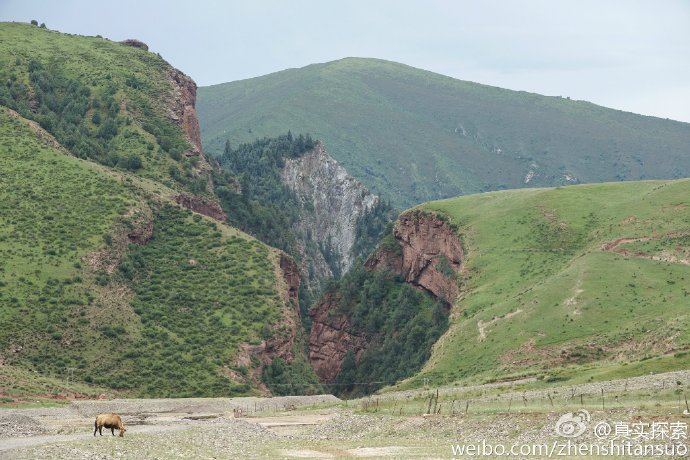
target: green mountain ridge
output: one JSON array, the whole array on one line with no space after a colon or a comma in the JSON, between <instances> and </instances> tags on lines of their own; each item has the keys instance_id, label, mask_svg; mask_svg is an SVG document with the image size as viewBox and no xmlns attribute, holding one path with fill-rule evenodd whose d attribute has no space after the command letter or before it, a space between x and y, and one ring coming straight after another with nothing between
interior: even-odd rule
<instances>
[{"instance_id":1,"label":"green mountain ridge","mask_svg":"<svg viewBox=\"0 0 690 460\"><path fill-rule=\"evenodd\" d=\"M271 137L286 132L307 132L327 145L332 156L371 190L403 209L428 200L492 190L609 181L690 177L690 124L629 113L602 107L586 102L508 90L459 80L400 64L376 59L347 58L338 61L287 70L256 78L199 88L198 103L202 140L207 152L220 155L227 139L232 146L265 136Z\"/></svg>"},{"instance_id":2,"label":"green mountain ridge","mask_svg":"<svg viewBox=\"0 0 690 460\"><path fill-rule=\"evenodd\" d=\"M72 391L92 396L107 388L121 395L146 397L219 396L260 393L262 368L285 355L293 358L273 380L299 382L299 391L318 391L317 381L306 362L296 300L291 298L283 253L218 220L196 213L177 204L181 192L190 206L218 203L212 185L213 167L195 147L185 124L197 121L179 118L183 107L193 103L193 93L179 95L176 91L192 88L193 82L153 53L96 37L72 36L24 24L4 23L0 25L0 75L5 83L0 91L0 332L0 396L18 398L44 391L52 382L62 392L76 382ZM245 349L263 345L267 351L255 351L249 360Z\"/></svg>"},{"instance_id":3,"label":"green mountain ridge","mask_svg":"<svg viewBox=\"0 0 690 460\"><path fill-rule=\"evenodd\" d=\"M23 117L36 122L75 156L129 171L160 182L174 189L202 193L206 191L207 180L199 171L204 158L184 155L194 148L179 119L181 109L177 105L193 101L176 101L177 93L187 78L156 54L98 37L88 37L64 34L21 23L0 23L0 95L0 104L17 112Z\"/></svg>"}]
</instances>

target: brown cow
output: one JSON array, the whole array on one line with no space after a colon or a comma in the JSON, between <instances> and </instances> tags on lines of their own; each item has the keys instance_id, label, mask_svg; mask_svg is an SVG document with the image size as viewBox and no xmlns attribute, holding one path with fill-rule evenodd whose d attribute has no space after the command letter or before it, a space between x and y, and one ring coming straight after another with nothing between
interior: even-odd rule
<instances>
[{"instance_id":1,"label":"brown cow","mask_svg":"<svg viewBox=\"0 0 690 460\"><path fill-rule=\"evenodd\" d=\"M114 437L114 429L119 429L119 436L123 437L124 433L126 430L120 416L115 414L110 413L108 414L101 414L96 417L95 424L94 437L98 431L102 437L102 427L109 428Z\"/></svg>"}]
</instances>

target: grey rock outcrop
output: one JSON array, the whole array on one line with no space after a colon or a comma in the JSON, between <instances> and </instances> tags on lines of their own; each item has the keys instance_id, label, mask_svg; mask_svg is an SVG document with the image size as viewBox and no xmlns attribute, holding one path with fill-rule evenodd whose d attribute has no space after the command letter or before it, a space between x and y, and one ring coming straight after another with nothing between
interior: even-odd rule
<instances>
[{"instance_id":1,"label":"grey rock outcrop","mask_svg":"<svg viewBox=\"0 0 690 460\"><path fill-rule=\"evenodd\" d=\"M311 282L319 284L322 279L333 275L334 262L338 264L338 272L345 273L354 263L352 248L355 241L357 220L378 202L378 197L370 193L364 185L352 176L328 154L321 143L317 143L313 150L298 158L286 159L281 180L297 195L302 207L302 218L297 230L303 244L302 253L302 265L303 273L309 273Z\"/></svg>"}]
</instances>

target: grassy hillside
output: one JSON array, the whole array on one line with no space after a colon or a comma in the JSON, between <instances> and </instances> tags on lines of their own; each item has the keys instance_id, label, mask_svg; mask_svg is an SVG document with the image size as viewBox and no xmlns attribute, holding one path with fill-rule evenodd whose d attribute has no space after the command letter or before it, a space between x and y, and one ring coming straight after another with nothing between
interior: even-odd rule
<instances>
[{"instance_id":1,"label":"grassy hillside","mask_svg":"<svg viewBox=\"0 0 690 460\"><path fill-rule=\"evenodd\" d=\"M498 189L570 184L574 183L690 177L690 125L608 109L585 102L501 89L458 80L399 64L380 60L349 58L343 60L288 70L257 78L200 88L198 102L203 143L207 152L220 154L227 138L233 146L264 136L274 136L288 131L308 133L328 145L330 154L371 190L402 208L433 199Z\"/></svg>"},{"instance_id":2,"label":"grassy hillside","mask_svg":"<svg viewBox=\"0 0 690 460\"><path fill-rule=\"evenodd\" d=\"M286 321L298 321L279 267L279 253L238 230L175 205L174 198L182 190L203 195L211 195L209 168L203 157L185 155L193 146L179 121L181 108L193 104L193 83L154 53L101 38L66 35L26 24L2 23L0 27L0 168L0 318L0 365L7 368L0 376L0 395L15 397L43 391L53 382L59 391L76 393L99 394L105 387L138 396L214 396L255 392L262 365L260 352L245 361L246 347L273 340L285 342ZM283 379L316 382L312 371L301 365L306 359L297 339L294 346L295 364Z\"/></svg>"},{"instance_id":3,"label":"grassy hillside","mask_svg":"<svg viewBox=\"0 0 690 460\"><path fill-rule=\"evenodd\" d=\"M106 387L141 396L213 396L251 392L254 385L247 375L259 362L252 361L249 368L236 364L241 344L256 344L283 332L276 326L290 308L279 280L278 253L235 229L167 202L173 192L160 184L69 156L39 127L4 108L0 110L0 259L0 364L59 378ZM0 375L0 393L22 392L22 385L32 389L31 382L4 382ZM25 375L14 371L3 375ZM85 393L77 386L72 391Z\"/></svg>"},{"instance_id":4,"label":"grassy hillside","mask_svg":"<svg viewBox=\"0 0 690 460\"><path fill-rule=\"evenodd\" d=\"M193 172L197 158L186 159L183 154L190 146L182 129L171 116L176 95L170 75L172 67L157 54L101 38L69 35L21 23L0 23L0 104L16 111L26 118L37 122L74 155L161 181L174 188L183 188L199 193L206 190L206 180Z\"/></svg>"},{"instance_id":5,"label":"grassy hillside","mask_svg":"<svg viewBox=\"0 0 690 460\"><path fill-rule=\"evenodd\" d=\"M424 376L436 382L486 381L532 375L549 381L603 379L690 368L690 180L618 183L494 192L427 203L421 207L446 214L457 227L467 254L462 271L461 294L452 311L450 329L436 345L427 366L410 383L419 384Z\"/></svg>"}]
</instances>

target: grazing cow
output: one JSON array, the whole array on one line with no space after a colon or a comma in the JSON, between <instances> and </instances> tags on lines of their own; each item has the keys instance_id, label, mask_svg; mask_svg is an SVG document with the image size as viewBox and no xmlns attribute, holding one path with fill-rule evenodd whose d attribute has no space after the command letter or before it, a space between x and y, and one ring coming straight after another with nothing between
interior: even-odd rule
<instances>
[{"instance_id":1,"label":"grazing cow","mask_svg":"<svg viewBox=\"0 0 690 460\"><path fill-rule=\"evenodd\" d=\"M119 429L119 436L123 437L126 430L120 416L115 414L109 413L111 414L101 414L96 417L95 424L94 437L98 431L102 437L102 427L109 428L114 437L114 429Z\"/></svg>"}]
</instances>

